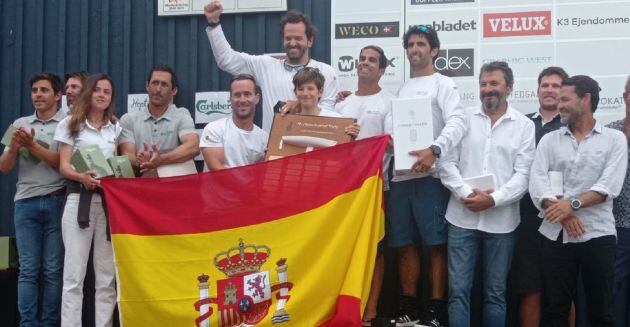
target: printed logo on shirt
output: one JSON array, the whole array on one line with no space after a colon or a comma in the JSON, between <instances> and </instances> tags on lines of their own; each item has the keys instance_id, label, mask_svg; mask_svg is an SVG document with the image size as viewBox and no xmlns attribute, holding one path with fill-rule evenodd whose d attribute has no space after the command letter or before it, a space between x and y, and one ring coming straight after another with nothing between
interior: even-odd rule
<instances>
[{"instance_id":1,"label":"printed logo on shirt","mask_svg":"<svg viewBox=\"0 0 630 327\"><path fill-rule=\"evenodd\" d=\"M370 38L393 37L399 37L399 22L395 21L390 22L369 22L355 23L335 24L335 38L338 39L361 38Z\"/></svg>"},{"instance_id":2,"label":"printed logo on shirt","mask_svg":"<svg viewBox=\"0 0 630 327\"><path fill-rule=\"evenodd\" d=\"M471 48L467 49L444 49L440 50L434 64L435 69L443 75L451 77L455 77L474 76L475 71L474 62L475 62L474 55L474 49Z\"/></svg>"},{"instance_id":3,"label":"printed logo on shirt","mask_svg":"<svg viewBox=\"0 0 630 327\"><path fill-rule=\"evenodd\" d=\"M551 11L531 11L529 12L497 13L487 13L483 15L483 36L487 38L492 37L524 36L539 35L551 35Z\"/></svg>"}]
</instances>

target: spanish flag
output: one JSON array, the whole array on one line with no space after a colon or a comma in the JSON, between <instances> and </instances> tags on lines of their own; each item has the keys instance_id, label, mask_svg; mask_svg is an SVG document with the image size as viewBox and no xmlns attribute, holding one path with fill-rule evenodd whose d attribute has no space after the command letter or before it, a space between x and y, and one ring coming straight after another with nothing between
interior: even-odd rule
<instances>
[{"instance_id":1,"label":"spanish flag","mask_svg":"<svg viewBox=\"0 0 630 327\"><path fill-rule=\"evenodd\" d=\"M378 242L383 237L384 219L382 200L382 158L389 141L389 136L380 136L267 162L214 172L170 178L122 179L104 179L102 183L107 201L117 274L120 320L124 326L360 326L362 312L368 296Z\"/></svg>"}]
</instances>

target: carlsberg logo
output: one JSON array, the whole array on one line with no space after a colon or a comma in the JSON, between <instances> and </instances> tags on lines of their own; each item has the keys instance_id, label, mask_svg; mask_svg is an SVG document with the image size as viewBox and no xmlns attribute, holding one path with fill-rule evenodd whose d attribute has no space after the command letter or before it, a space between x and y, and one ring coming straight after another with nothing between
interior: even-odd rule
<instances>
[{"instance_id":1,"label":"carlsberg logo","mask_svg":"<svg viewBox=\"0 0 630 327\"><path fill-rule=\"evenodd\" d=\"M232 109L231 108L231 104L229 100L227 103L218 102L218 101L198 100L195 106L197 112L203 113L209 115L216 113L221 114L230 114Z\"/></svg>"}]
</instances>

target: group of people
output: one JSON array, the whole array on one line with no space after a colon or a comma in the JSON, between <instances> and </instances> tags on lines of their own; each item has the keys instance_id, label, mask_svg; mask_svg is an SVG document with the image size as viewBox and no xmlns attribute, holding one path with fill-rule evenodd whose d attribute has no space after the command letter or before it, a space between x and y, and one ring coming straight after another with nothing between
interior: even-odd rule
<instances>
[{"instance_id":1,"label":"group of people","mask_svg":"<svg viewBox=\"0 0 630 327\"><path fill-rule=\"evenodd\" d=\"M580 272L592 326L614 326L612 300L630 269L630 176L627 172L630 120L621 120L604 127L593 118L599 99L599 83L585 75L570 76L560 67L545 68L538 77L539 111L526 116L508 104L515 79L507 63L498 61L482 65L479 75L479 106L463 109L455 81L435 71L433 64L441 47L437 32L428 25L410 26L402 40L413 76L399 89L398 98L431 97L434 143L429 147L410 152L418 158L410 173L400 174L390 169L391 153L384 157L387 245L397 249L401 291L396 326L470 326L470 297L477 259L482 260L483 326L506 326L506 291L509 285L519 296L521 326L568 326ZM233 51L221 28L222 5L216 0L203 8L208 24L206 31L218 68L234 75L229 85L232 115L207 124L199 138L189 111L172 103L179 86L174 69L159 64L147 74L148 108L115 118L114 84L107 74L69 73L64 80L69 111L59 110L63 84L57 75L40 72L29 81L35 114L17 119L11 141L0 157L0 171L7 174L18 164L14 220L19 257L18 304L22 326L54 326L61 316L61 326L81 326L83 281L92 248L95 274L95 325L111 327L116 298L114 265L103 194L92 171L78 173L71 165L72 152L87 145L98 145L105 156L126 155L141 174L165 165L187 162L201 152L208 171L253 164L264 159L275 104L282 100L282 113L355 118L357 123L347 126L345 132L359 139L392 132L392 95L378 84L388 64L382 48L370 44L360 50L357 68L358 83L355 92L340 91L333 67L310 58L309 51L318 30L305 15L290 10L280 23L285 60ZM369 298L362 313L365 326L375 319L384 271L384 256L378 251ZM427 247L431 291L427 306L420 308L419 292L420 266L419 244ZM494 189L472 188L471 178L493 174ZM254 110L263 97L263 128L253 124ZM626 112L630 115L630 78L625 85ZM20 155L20 149L30 152L30 159ZM557 188L557 175L562 175L561 190Z\"/></svg>"}]
</instances>

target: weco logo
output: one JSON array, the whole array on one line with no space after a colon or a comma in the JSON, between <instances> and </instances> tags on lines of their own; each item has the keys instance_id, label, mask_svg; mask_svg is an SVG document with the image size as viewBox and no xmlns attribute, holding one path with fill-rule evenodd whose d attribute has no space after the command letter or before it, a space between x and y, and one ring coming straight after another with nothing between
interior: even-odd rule
<instances>
[{"instance_id":1,"label":"weco logo","mask_svg":"<svg viewBox=\"0 0 630 327\"><path fill-rule=\"evenodd\" d=\"M340 56L338 62L338 70L341 72L349 72L355 70L355 69L358 65L358 60L351 56ZM387 62L387 67L396 67L394 62L397 58L398 57L394 57L392 58L387 58L388 64Z\"/></svg>"},{"instance_id":2,"label":"weco logo","mask_svg":"<svg viewBox=\"0 0 630 327\"><path fill-rule=\"evenodd\" d=\"M465 3L469 2L471 3L475 1L473 0L411 0L411 5L420 5L437 4L441 4L460 3Z\"/></svg>"},{"instance_id":3,"label":"weco logo","mask_svg":"<svg viewBox=\"0 0 630 327\"><path fill-rule=\"evenodd\" d=\"M445 76L453 77L474 76L474 49L444 49L439 51L438 55L434 63L435 69Z\"/></svg>"},{"instance_id":4,"label":"weco logo","mask_svg":"<svg viewBox=\"0 0 630 327\"><path fill-rule=\"evenodd\" d=\"M381 22L361 23L339 24L335 24L335 39L361 38L395 37L399 37L399 22L393 21L395 22Z\"/></svg>"},{"instance_id":5,"label":"weco logo","mask_svg":"<svg viewBox=\"0 0 630 327\"><path fill-rule=\"evenodd\" d=\"M501 13L488 13L483 16L484 21L483 32L484 37L498 37L517 36L540 35L551 35L551 11L533 11L531 12Z\"/></svg>"}]
</instances>

